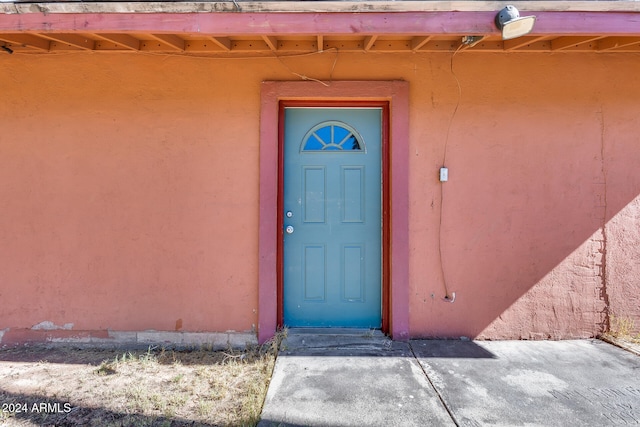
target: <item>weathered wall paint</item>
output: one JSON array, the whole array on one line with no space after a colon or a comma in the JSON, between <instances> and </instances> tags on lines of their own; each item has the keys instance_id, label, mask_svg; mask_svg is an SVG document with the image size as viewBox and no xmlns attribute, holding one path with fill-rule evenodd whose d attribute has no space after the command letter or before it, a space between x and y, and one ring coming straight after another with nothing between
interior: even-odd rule
<instances>
[{"instance_id":1,"label":"weathered wall paint","mask_svg":"<svg viewBox=\"0 0 640 427\"><path fill-rule=\"evenodd\" d=\"M455 304L442 303L443 290L436 243L418 244L412 258L412 286L416 287L412 304L412 325L420 325L415 333L430 336L465 336L493 338L563 338L592 336L607 327L607 302L616 302L622 315L638 319L640 312L636 297L640 282L640 264L634 259L608 253L618 247L637 254L637 238L615 239L614 234L627 235L638 228L638 205L632 203L640 192L637 143L630 126L639 110L632 104L640 89L630 78L636 70L635 57L568 56L493 56L455 57L454 66L461 88L460 105L451 125L446 157L451 179L443 187L442 258L449 291L456 292ZM446 128L456 106L444 94L457 91L450 77L448 87L423 95L423 102L433 104L432 122L443 123L439 129L420 128L423 138L416 139L416 158L412 166L412 194L417 194L411 236L422 235L430 242L437 242L440 195L434 171L443 157ZM614 286L612 282L614 268L626 269ZM447 63L440 71L443 83L450 70ZM627 212L625 220L618 216L620 212ZM631 302L622 308L621 300Z\"/></svg>"},{"instance_id":2,"label":"weathered wall paint","mask_svg":"<svg viewBox=\"0 0 640 427\"><path fill-rule=\"evenodd\" d=\"M414 120L416 157L411 162L414 203L411 220L415 239L412 257L412 325L417 335L501 338L561 338L593 336L607 327L609 310L633 319L640 327L640 310L637 297L640 281L637 244L639 180L637 138L631 128L639 109L634 102L640 91L632 76L638 71L637 56L621 57L551 55L474 57L469 55L454 58L454 68L461 88L460 104L454 117L457 86L448 63L440 64L434 79L445 84L436 88L425 88L413 101L427 106L420 120ZM444 292L437 248L439 238L440 190L435 171L445 154L451 180L442 186L444 193L441 239L442 258L448 290L457 294L454 304L441 302ZM452 119L448 138L446 128Z\"/></svg>"},{"instance_id":3,"label":"weathered wall paint","mask_svg":"<svg viewBox=\"0 0 640 427\"><path fill-rule=\"evenodd\" d=\"M251 330L256 321L256 267L257 201L258 102L259 80L245 77L238 83L237 62L212 62L207 60L154 57L69 55L56 57L12 57L2 62L2 98L0 116L7 130L0 135L0 192L3 207L0 222L1 301L0 328L28 328L46 319L56 324L74 323L74 330L111 329L121 331L135 330L202 331Z\"/></svg>"},{"instance_id":4,"label":"weathered wall paint","mask_svg":"<svg viewBox=\"0 0 640 427\"><path fill-rule=\"evenodd\" d=\"M3 124L0 134L0 330L28 329L46 320L58 325L73 324L73 330L252 331L257 323L258 191L260 85L263 80L296 80L296 74L328 80L407 80L410 84L410 298L409 311L411 336L462 336L492 338L564 338L593 336L608 326L608 313L640 323L640 171L636 122L640 89L633 79L640 71L637 55L529 54L516 55L457 53L451 62L451 54L376 55L331 53L294 58L224 59L124 54L7 55L0 58L0 115ZM437 176L445 151L451 179L440 185ZM457 293L455 303L444 302L443 269L448 291Z\"/></svg>"},{"instance_id":5,"label":"weathered wall paint","mask_svg":"<svg viewBox=\"0 0 640 427\"><path fill-rule=\"evenodd\" d=\"M619 100L614 110L602 110L602 133L606 143L602 148L606 161L603 165L603 174L606 184L606 223L604 230L606 242L605 264L606 288L610 309L612 327L621 329L633 327L636 333L640 332L640 193L640 175L638 171L640 163L640 140L638 132L637 96L639 92L637 86L629 96ZM615 93L629 90L628 82L613 81L611 85Z\"/></svg>"}]
</instances>

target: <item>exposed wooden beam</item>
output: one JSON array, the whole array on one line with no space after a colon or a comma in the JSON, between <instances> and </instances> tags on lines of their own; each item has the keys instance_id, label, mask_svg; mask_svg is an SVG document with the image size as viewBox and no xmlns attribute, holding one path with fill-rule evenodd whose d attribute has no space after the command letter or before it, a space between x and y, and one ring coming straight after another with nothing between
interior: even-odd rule
<instances>
[{"instance_id":1,"label":"exposed wooden beam","mask_svg":"<svg viewBox=\"0 0 640 427\"><path fill-rule=\"evenodd\" d=\"M211 37L211 40L224 50L229 51L231 50L231 42L230 38L226 37Z\"/></svg>"},{"instance_id":2,"label":"exposed wooden beam","mask_svg":"<svg viewBox=\"0 0 640 427\"><path fill-rule=\"evenodd\" d=\"M413 37L411 41L411 49L415 51L419 50L421 48L434 37L430 36L423 36L421 37Z\"/></svg>"},{"instance_id":3,"label":"exposed wooden beam","mask_svg":"<svg viewBox=\"0 0 640 427\"><path fill-rule=\"evenodd\" d=\"M541 39L543 40L534 41L530 42L525 45L520 46L517 50L519 52L528 52L532 53L539 52L550 52L551 48L551 42L548 40Z\"/></svg>"},{"instance_id":4,"label":"exposed wooden beam","mask_svg":"<svg viewBox=\"0 0 640 427\"><path fill-rule=\"evenodd\" d=\"M146 40L141 40L129 34L106 33L72 34L47 33L42 35L27 33L0 33L0 44L4 42L7 46L31 53L71 50L124 51L196 52L238 55L253 53L264 54L271 52L315 52L330 49L337 49L343 52L431 52L454 51L460 46L460 40L452 38L424 36L402 39L393 38L387 39L374 36L367 36L360 39L349 37L330 37L318 36L314 38L307 37L299 39L286 38L279 40L272 36L265 36L257 38L241 38L237 40L220 37L209 37L195 40L193 35L187 40L171 35L161 35L162 41L147 35ZM462 46L464 51L473 52L558 52L640 52L640 36L631 37L581 36L563 36L556 38L549 36L529 36L503 42L496 37L486 38L473 47Z\"/></svg>"},{"instance_id":5,"label":"exposed wooden beam","mask_svg":"<svg viewBox=\"0 0 640 427\"><path fill-rule=\"evenodd\" d=\"M363 47L364 50L367 51L371 50L376 41L378 37L374 35L373 36L369 36L365 37Z\"/></svg>"},{"instance_id":6,"label":"exposed wooden beam","mask_svg":"<svg viewBox=\"0 0 640 427\"><path fill-rule=\"evenodd\" d=\"M297 52L312 52L317 50L317 46L315 44L315 40L278 40L278 50L284 51Z\"/></svg>"},{"instance_id":7,"label":"exposed wooden beam","mask_svg":"<svg viewBox=\"0 0 640 427\"><path fill-rule=\"evenodd\" d=\"M377 40L372 50L376 52L406 52L411 51L411 44L410 40Z\"/></svg>"},{"instance_id":8,"label":"exposed wooden beam","mask_svg":"<svg viewBox=\"0 0 640 427\"><path fill-rule=\"evenodd\" d=\"M468 0L398 1L386 0L348 1L258 1L242 2L242 13L257 12L280 13L287 12L352 13L395 12L430 12L454 10L464 12L496 12L504 6L504 2ZM134 2L55 2L39 3L37 11L45 14L60 13L74 14L85 13L128 13L140 11L147 13L214 13L237 12L235 5L230 1ZM640 6L636 1L608 1L578 0L563 2L555 0L516 0L508 2L522 11L546 12L553 11L606 12L639 12ZM33 12L33 2L0 3L0 13L24 14Z\"/></svg>"},{"instance_id":9,"label":"exposed wooden beam","mask_svg":"<svg viewBox=\"0 0 640 427\"><path fill-rule=\"evenodd\" d=\"M140 50L140 40L132 36L127 34L117 33L111 33L107 34L101 33L103 34L95 34L95 36L103 40L114 43L127 49L136 51Z\"/></svg>"},{"instance_id":10,"label":"exposed wooden beam","mask_svg":"<svg viewBox=\"0 0 640 427\"><path fill-rule=\"evenodd\" d=\"M270 51L270 49L265 42L261 39L256 39L252 40L238 40L232 42L231 52L246 53L266 53Z\"/></svg>"},{"instance_id":11,"label":"exposed wooden beam","mask_svg":"<svg viewBox=\"0 0 640 427\"><path fill-rule=\"evenodd\" d=\"M207 40L189 40L185 41L185 51L188 52L200 53L204 52L209 53L227 53L230 51L221 47L209 39Z\"/></svg>"},{"instance_id":12,"label":"exposed wooden beam","mask_svg":"<svg viewBox=\"0 0 640 427\"><path fill-rule=\"evenodd\" d=\"M620 53L621 52L628 52L635 53L640 52L640 44L632 44L623 47L617 48L616 49L611 51L612 52Z\"/></svg>"},{"instance_id":13,"label":"exposed wooden beam","mask_svg":"<svg viewBox=\"0 0 640 427\"><path fill-rule=\"evenodd\" d=\"M535 36L533 37L520 37L515 39L507 40L503 42L504 48L505 51L509 51L518 49L545 39L546 37Z\"/></svg>"},{"instance_id":14,"label":"exposed wooden beam","mask_svg":"<svg viewBox=\"0 0 640 427\"><path fill-rule=\"evenodd\" d=\"M363 40L340 40L332 39L325 41L325 50L330 49L335 49L341 52L363 52Z\"/></svg>"},{"instance_id":15,"label":"exposed wooden beam","mask_svg":"<svg viewBox=\"0 0 640 427\"><path fill-rule=\"evenodd\" d=\"M174 34L150 34L153 38L163 43L173 49L180 51L184 51L185 47L185 40L181 38Z\"/></svg>"},{"instance_id":16,"label":"exposed wooden beam","mask_svg":"<svg viewBox=\"0 0 640 427\"><path fill-rule=\"evenodd\" d=\"M26 47L31 47L43 51L48 51L50 48L50 40L41 38L31 34L0 34L0 40L14 44L19 45Z\"/></svg>"},{"instance_id":17,"label":"exposed wooden beam","mask_svg":"<svg viewBox=\"0 0 640 427\"><path fill-rule=\"evenodd\" d=\"M494 23L495 11L477 12L446 11L435 12L389 13L384 12L356 13L184 13L84 13L81 20L75 14L44 14L40 13L10 14L0 14L0 32L26 31L43 33L52 32L95 32L99 33L136 32L155 34L208 34L229 37L244 35L272 36L293 35L303 36L364 34L413 36L417 34L432 35L462 35L466 34L495 35L499 33ZM570 35L639 36L638 12L535 12L538 18L532 36L552 35Z\"/></svg>"},{"instance_id":18,"label":"exposed wooden beam","mask_svg":"<svg viewBox=\"0 0 640 427\"><path fill-rule=\"evenodd\" d=\"M62 33L41 33L36 35L45 38L55 42L61 43L75 48L79 48L85 50L95 50L95 40L85 37L81 35L68 33L60 34Z\"/></svg>"},{"instance_id":19,"label":"exposed wooden beam","mask_svg":"<svg viewBox=\"0 0 640 427\"><path fill-rule=\"evenodd\" d=\"M559 37L551 41L551 50L556 51L575 47L585 43L586 43L603 38L600 36L591 36L587 37L581 36L565 36L563 37Z\"/></svg>"},{"instance_id":20,"label":"exposed wooden beam","mask_svg":"<svg viewBox=\"0 0 640 427\"><path fill-rule=\"evenodd\" d=\"M433 40L426 43L420 50L420 52L444 52L448 51L452 52L456 50L460 43L459 41L449 40Z\"/></svg>"},{"instance_id":21,"label":"exposed wooden beam","mask_svg":"<svg viewBox=\"0 0 640 427\"><path fill-rule=\"evenodd\" d=\"M502 40L484 40L486 41L481 41L477 44L468 48L464 51L473 52L499 52L504 51L504 44Z\"/></svg>"},{"instance_id":22,"label":"exposed wooden beam","mask_svg":"<svg viewBox=\"0 0 640 427\"><path fill-rule=\"evenodd\" d=\"M278 48L278 40L276 37L263 35L262 37L263 41L267 44L270 49L275 52Z\"/></svg>"},{"instance_id":23,"label":"exposed wooden beam","mask_svg":"<svg viewBox=\"0 0 640 427\"><path fill-rule=\"evenodd\" d=\"M640 37L610 37L598 41L597 49L603 51L618 49L640 43Z\"/></svg>"}]
</instances>

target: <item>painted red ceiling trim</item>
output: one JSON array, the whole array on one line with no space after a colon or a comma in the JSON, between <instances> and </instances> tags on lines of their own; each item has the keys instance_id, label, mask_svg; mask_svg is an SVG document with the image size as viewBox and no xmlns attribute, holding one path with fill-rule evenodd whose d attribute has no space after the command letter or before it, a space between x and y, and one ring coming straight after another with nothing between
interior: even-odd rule
<instances>
[{"instance_id":1,"label":"painted red ceiling trim","mask_svg":"<svg viewBox=\"0 0 640 427\"><path fill-rule=\"evenodd\" d=\"M0 32L134 32L204 34L216 36L261 35L338 35L361 34L394 35L431 34L435 35L458 34L498 34L493 22L495 12L452 12L328 13L132 13L45 14L37 13L0 15ZM628 12L527 12L522 15L537 15L537 21L532 35L585 34L616 35L640 35L640 13Z\"/></svg>"}]
</instances>

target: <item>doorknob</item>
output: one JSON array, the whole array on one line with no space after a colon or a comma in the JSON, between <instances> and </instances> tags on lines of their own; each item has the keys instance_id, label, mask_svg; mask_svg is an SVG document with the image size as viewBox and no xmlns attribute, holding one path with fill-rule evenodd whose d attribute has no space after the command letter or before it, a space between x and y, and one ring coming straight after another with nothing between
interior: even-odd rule
<instances>
[{"instance_id":1,"label":"doorknob","mask_svg":"<svg viewBox=\"0 0 640 427\"><path fill-rule=\"evenodd\" d=\"M285 230L287 234L292 234L294 231L294 227L290 225L286 227Z\"/></svg>"}]
</instances>

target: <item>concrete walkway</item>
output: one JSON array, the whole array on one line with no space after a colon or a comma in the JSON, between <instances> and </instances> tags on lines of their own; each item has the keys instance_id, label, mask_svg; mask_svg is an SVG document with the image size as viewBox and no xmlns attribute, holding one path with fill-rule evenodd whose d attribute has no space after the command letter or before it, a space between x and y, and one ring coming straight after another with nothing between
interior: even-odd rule
<instances>
[{"instance_id":1,"label":"concrete walkway","mask_svg":"<svg viewBox=\"0 0 640 427\"><path fill-rule=\"evenodd\" d=\"M587 426L640 425L640 357L610 344L597 340L559 341L494 341L418 340L407 342L393 342L378 332L319 330L302 332L291 329L282 344L263 409L260 427L279 426Z\"/></svg>"}]
</instances>

